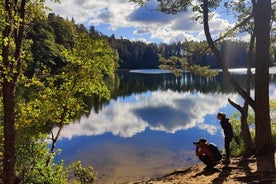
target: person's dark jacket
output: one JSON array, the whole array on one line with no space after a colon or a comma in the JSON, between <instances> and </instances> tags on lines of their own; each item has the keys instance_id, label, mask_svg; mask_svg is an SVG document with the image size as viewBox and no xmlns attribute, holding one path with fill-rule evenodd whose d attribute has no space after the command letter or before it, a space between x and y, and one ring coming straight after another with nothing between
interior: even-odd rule
<instances>
[{"instance_id":1,"label":"person's dark jacket","mask_svg":"<svg viewBox=\"0 0 276 184\"><path fill-rule=\"evenodd\" d=\"M224 132L225 137L231 139L232 139L234 135L233 132L232 125L230 123L228 118L222 118L220 122L222 128Z\"/></svg>"}]
</instances>

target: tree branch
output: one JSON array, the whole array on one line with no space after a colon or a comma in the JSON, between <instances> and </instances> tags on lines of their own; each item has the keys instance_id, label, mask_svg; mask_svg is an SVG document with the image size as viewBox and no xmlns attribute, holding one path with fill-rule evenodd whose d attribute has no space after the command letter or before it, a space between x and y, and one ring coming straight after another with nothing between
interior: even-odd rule
<instances>
[{"instance_id":1,"label":"tree branch","mask_svg":"<svg viewBox=\"0 0 276 184\"><path fill-rule=\"evenodd\" d=\"M234 102L229 98L228 97L228 102L234 107L242 113L243 108L241 106Z\"/></svg>"},{"instance_id":2,"label":"tree branch","mask_svg":"<svg viewBox=\"0 0 276 184\"><path fill-rule=\"evenodd\" d=\"M255 103L254 101L247 92L243 89L241 87L238 83L233 77L225 65L224 59L222 57L218 49L215 47L214 42L211 37L210 30L209 32L208 15L208 0L203 0L203 13L204 29L206 37L208 44L210 47L215 56L217 61L222 69L224 73L227 77L237 92L246 100L248 100L249 103L252 107L254 110Z\"/></svg>"}]
</instances>

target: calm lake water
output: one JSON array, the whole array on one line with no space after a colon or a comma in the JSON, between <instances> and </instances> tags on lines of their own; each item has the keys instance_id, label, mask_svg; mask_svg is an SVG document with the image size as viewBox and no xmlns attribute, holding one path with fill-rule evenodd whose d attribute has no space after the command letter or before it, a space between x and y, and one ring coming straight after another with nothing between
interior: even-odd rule
<instances>
[{"instance_id":1,"label":"calm lake water","mask_svg":"<svg viewBox=\"0 0 276 184\"><path fill-rule=\"evenodd\" d=\"M239 96L235 93L231 86L222 74L216 77L207 79L203 77L195 76L185 72L181 77L177 78L172 74L166 71L156 70L133 70L118 72L117 79L114 89L111 101L100 107L97 114L93 109L90 114L82 117L80 121L71 124L63 128L57 147L62 149L62 153L57 159L64 159L66 164L80 159L85 166L92 165L96 169L98 177L97 184L103 184L122 183L130 181L147 180L153 177L158 177L176 169L187 167L199 161L194 155L194 146L192 142L204 136L210 142L215 143L218 147L223 148L223 134L216 117L217 112L222 111L229 116L236 110L226 101L229 98L236 102L243 102ZM275 69L271 69L270 95L271 99L276 99L276 90ZM231 70L239 82L243 83L245 78L243 74L246 70L240 69Z\"/></svg>"}]
</instances>

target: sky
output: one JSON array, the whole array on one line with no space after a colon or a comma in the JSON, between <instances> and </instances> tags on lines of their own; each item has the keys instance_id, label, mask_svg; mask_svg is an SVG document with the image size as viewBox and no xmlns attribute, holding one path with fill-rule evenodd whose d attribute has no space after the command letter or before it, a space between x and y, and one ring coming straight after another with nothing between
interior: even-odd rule
<instances>
[{"instance_id":1,"label":"sky","mask_svg":"<svg viewBox=\"0 0 276 184\"><path fill-rule=\"evenodd\" d=\"M128 0L60 0L60 3L55 3L49 0L46 0L46 5L51 8L52 12L64 18L68 18L70 20L73 18L77 24L82 24L89 28L90 26L94 26L96 30L107 36L114 34L116 38L124 38L135 41L137 40L146 42L147 43L167 43L169 44L175 42L189 40L199 41L205 39L203 28L203 25L192 20L192 17L199 15L190 10L174 15L165 14L156 10L157 4L156 0L151 0L143 7ZM221 7L210 22L210 30L214 39L217 38L217 35L233 25L234 20L227 12L227 11Z\"/></svg>"}]
</instances>

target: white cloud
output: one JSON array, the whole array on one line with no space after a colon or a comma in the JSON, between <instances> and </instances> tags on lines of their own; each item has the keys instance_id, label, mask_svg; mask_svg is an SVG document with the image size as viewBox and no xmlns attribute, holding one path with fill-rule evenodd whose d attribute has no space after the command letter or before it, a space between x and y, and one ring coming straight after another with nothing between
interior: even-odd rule
<instances>
[{"instance_id":1,"label":"white cloud","mask_svg":"<svg viewBox=\"0 0 276 184\"><path fill-rule=\"evenodd\" d=\"M134 42L137 41L143 42L148 44L152 42L149 42L147 39L143 38L138 38L136 39L132 39L130 40Z\"/></svg>"},{"instance_id":2,"label":"white cloud","mask_svg":"<svg viewBox=\"0 0 276 184\"><path fill-rule=\"evenodd\" d=\"M127 0L61 0L61 4L54 3L50 0L46 0L46 4L57 14L65 18L73 18L78 23L84 24L89 26L93 25L95 26L103 24L108 25L111 30L115 31L120 28L133 28L136 30L132 33L141 35L148 34L153 39L159 39L167 43L188 40L195 40L197 41L205 38L202 34L203 26L190 19L196 14L191 11L184 13L179 13L175 15L169 15L155 10L156 5L156 1L152 0L147 6L141 7L137 4L130 2ZM215 35L226 29L229 25L228 21L221 19L216 14L210 23L211 30ZM125 36L121 32L119 36ZM129 37L128 39L133 39L133 38Z\"/></svg>"},{"instance_id":3,"label":"white cloud","mask_svg":"<svg viewBox=\"0 0 276 184\"><path fill-rule=\"evenodd\" d=\"M160 28L155 31L151 31L151 38L155 39L156 38L160 38L166 43L181 42L187 40L191 41L190 40L198 41L201 39L199 39L192 34L186 33L182 31L176 31L169 29L163 28L165 29Z\"/></svg>"}]
</instances>

